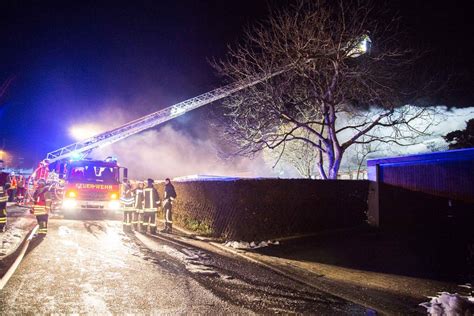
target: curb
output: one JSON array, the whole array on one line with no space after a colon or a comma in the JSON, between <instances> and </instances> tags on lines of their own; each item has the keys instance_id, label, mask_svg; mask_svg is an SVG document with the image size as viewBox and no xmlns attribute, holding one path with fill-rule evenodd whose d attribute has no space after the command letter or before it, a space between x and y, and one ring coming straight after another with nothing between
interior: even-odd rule
<instances>
[{"instance_id":1,"label":"curb","mask_svg":"<svg viewBox=\"0 0 474 316\"><path fill-rule=\"evenodd\" d=\"M278 241L282 242L291 241L313 237L324 237L331 236L335 234L346 233L361 231L368 230L368 227L364 226L355 226L357 227L340 228L336 229L332 229L322 230L318 232L302 234L298 234L291 236L276 238L270 240Z\"/></svg>"},{"instance_id":2,"label":"curb","mask_svg":"<svg viewBox=\"0 0 474 316\"><path fill-rule=\"evenodd\" d=\"M8 260L11 257L18 251L25 241L32 230L34 230L37 225L38 224L34 224L31 228L30 227L24 235L23 235L21 240L11 252L10 250L10 253L0 258L0 262Z\"/></svg>"},{"instance_id":3,"label":"curb","mask_svg":"<svg viewBox=\"0 0 474 316\"><path fill-rule=\"evenodd\" d=\"M202 241L209 242L214 241L216 242L221 240L219 238L207 237L201 236L193 232L178 226L177 226L174 224L172 229L180 232L187 236L185 237L196 239ZM159 222L163 224L164 222L164 220L156 220Z\"/></svg>"},{"instance_id":4,"label":"curb","mask_svg":"<svg viewBox=\"0 0 474 316\"><path fill-rule=\"evenodd\" d=\"M21 246L22 247L20 252L16 258L15 259L13 263L8 269L7 271L0 280L0 290L2 290L16 270L21 262L25 254L30 242L35 234L39 227L37 224L28 234L25 234L25 238L23 240L19 245L15 251L13 252L5 258L1 259L3 260L10 257L17 252L17 251L20 247Z\"/></svg>"},{"instance_id":5,"label":"curb","mask_svg":"<svg viewBox=\"0 0 474 316\"><path fill-rule=\"evenodd\" d=\"M329 236L333 234L354 232L355 231L361 231L369 229L368 227L364 226L358 226L356 227L343 228L335 229L330 229L312 233L298 234L290 236L275 238L270 238L269 240L282 242L299 240L311 237L322 236L320 237ZM202 241L211 242L226 242L222 238L212 237L207 237L201 236L193 232L179 226L173 225L173 230L176 230L184 234L188 237ZM157 220L157 222L164 223L164 220Z\"/></svg>"}]
</instances>

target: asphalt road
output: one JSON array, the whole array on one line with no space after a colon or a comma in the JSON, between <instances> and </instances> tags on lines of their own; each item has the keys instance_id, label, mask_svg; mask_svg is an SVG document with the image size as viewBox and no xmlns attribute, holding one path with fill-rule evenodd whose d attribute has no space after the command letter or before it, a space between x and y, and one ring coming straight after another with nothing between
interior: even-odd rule
<instances>
[{"instance_id":1,"label":"asphalt road","mask_svg":"<svg viewBox=\"0 0 474 316\"><path fill-rule=\"evenodd\" d=\"M15 274L0 294L0 314L75 313L114 314L132 313L161 314L241 314L264 313L346 314L365 314L365 308L300 284L260 266L236 257L231 257L187 245L182 245L140 234L123 234L119 220L75 220L53 219L50 223L48 236L43 240L35 238L30 245L28 252Z\"/></svg>"}]
</instances>

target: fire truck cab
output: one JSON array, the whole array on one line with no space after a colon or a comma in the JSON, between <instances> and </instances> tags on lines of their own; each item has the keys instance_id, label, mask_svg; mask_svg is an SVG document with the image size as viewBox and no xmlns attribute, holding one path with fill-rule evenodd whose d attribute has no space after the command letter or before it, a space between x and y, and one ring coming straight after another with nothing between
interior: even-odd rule
<instances>
[{"instance_id":1,"label":"fire truck cab","mask_svg":"<svg viewBox=\"0 0 474 316\"><path fill-rule=\"evenodd\" d=\"M127 169L119 166L116 160L108 159L104 160L83 160L71 161L67 164L65 172L62 206L62 209L65 214L85 210L112 212L120 210L121 206L120 200L122 185L123 181L127 179Z\"/></svg>"}]
</instances>

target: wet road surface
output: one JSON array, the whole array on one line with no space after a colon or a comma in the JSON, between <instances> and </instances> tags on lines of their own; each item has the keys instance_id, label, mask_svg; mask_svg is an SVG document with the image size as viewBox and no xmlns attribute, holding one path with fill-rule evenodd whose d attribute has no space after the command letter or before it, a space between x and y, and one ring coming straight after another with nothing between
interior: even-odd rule
<instances>
[{"instance_id":1,"label":"wet road surface","mask_svg":"<svg viewBox=\"0 0 474 316\"><path fill-rule=\"evenodd\" d=\"M55 219L50 221L48 236L43 240L36 238L31 243L27 254L15 274L0 294L0 314L51 313L78 313L119 314L128 313L165 314L217 314L287 313L324 314L365 314L365 308L298 283L257 265L239 258L233 258L187 245L182 245L140 234L122 232L120 222L109 220L73 220Z\"/></svg>"}]
</instances>

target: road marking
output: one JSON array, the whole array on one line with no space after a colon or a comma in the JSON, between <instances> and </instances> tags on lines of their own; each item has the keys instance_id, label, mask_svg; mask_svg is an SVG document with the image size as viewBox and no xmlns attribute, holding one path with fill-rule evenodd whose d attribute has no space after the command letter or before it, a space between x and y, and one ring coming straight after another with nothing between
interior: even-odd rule
<instances>
[{"instance_id":1,"label":"road marking","mask_svg":"<svg viewBox=\"0 0 474 316\"><path fill-rule=\"evenodd\" d=\"M20 253L8 270L4 276L0 280L0 290L2 290L16 270L21 262L25 254L29 244L39 227L40 226L36 225L31 232L24 245Z\"/></svg>"}]
</instances>

